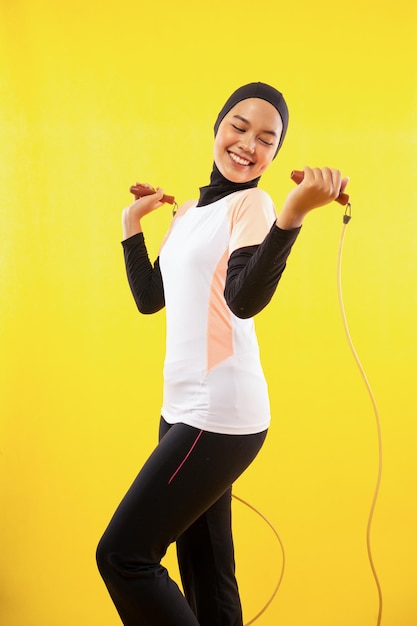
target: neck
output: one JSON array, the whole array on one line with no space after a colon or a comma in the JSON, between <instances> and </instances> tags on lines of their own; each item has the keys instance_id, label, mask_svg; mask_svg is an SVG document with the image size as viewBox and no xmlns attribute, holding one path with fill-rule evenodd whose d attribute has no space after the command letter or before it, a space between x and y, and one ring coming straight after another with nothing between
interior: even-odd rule
<instances>
[{"instance_id":1,"label":"neck","mask_svg":"<svg viewBox=\"0 0 417 626\"><path fill-rule=\"evenodd\" d=\"M200 188L200 197L197 206L204 206L220 199L234 192L255 187L257 186L260 179L260 177L243 183L235 183L229 180L222 175L214 162L210 177L210 181L209 185Z\"/></svg>"}]
</instances>

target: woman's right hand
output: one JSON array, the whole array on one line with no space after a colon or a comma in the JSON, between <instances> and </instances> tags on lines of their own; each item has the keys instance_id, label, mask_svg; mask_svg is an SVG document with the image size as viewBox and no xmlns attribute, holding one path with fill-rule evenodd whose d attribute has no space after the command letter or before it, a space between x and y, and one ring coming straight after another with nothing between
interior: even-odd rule
<instances>
[{"instance_id":1,"label":"woman's right hand","mask_svg":"<svg viewBox=\"0 0 417 626\"><path fill-rule=\"evenodd\" d=\"M145 196L136 200L130 205L125 208L122 213L122 220L123 238L126 239L138 233L142 232L141 223L141 219L164 204L161 200L164 194L163 189L157 187L155 193ZM152 188L149 184L145 186Z\"/></svg>"}]
</instances>

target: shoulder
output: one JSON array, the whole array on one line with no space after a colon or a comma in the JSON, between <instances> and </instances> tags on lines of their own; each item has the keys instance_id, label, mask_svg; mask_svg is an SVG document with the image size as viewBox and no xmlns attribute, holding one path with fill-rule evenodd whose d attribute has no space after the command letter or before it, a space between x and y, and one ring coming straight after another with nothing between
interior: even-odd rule
<instances>
[{"instance_id":1,"label":"shoulder","mask_svg":"<svg viewBox=\"0 0 417 626\"><path fill-rule=\"evenodd\" d=\"M229 197L228 207L232 222L245 216L255 218L261 215L265 216L269 220L275 216L275 207L270 195L262 189L257 187L237 192Z\"/></svg>"},{"instance_id":2,"label":"shoulder","mask_svg":"<svg viewBox=\"0 0 417 626\"><path fill-rule=\"evenodd\" d=\"M229 225L231 236L229 251L247 246L260 244L265 238L276 218L276 214L275 207L269 194L261 189L257 188L237 192L235 197L229 206Z\"/></svg>"},{"instance_id":3,"label":"shoulder","mask_svg":"<svg viewBox=\"0 0 417 626\"><path fill-rule=\"evenodd\" d=\"M272 203L272 200L269 194L264 190L258 187L247 189L236 193L236 200L242 202Z\"/></svg>"}]
</instances>

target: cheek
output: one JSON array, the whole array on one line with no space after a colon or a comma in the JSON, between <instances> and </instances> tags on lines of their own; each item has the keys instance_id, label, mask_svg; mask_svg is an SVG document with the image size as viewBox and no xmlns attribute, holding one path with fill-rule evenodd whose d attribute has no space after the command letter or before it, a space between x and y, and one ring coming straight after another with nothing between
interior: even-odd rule
<instances>
[{"instance_id":1,"label":"cheek","mask_svg":"<svg viewBox=\"0 0 417 626\"><path fill-rule=\"evenodd\" d=\"M267 152L269 153L264 155L263 156L261 160L262 162L261 164L263 172L264 171L269 167L272 162L273 158L273 154L271 152Z\"/></svg>"},{"instance_id":2,"label":"cheek","mask_svg":"<svg viewBox=\"0 0 417 626\"><path fill-rule=\"evenodd\" d=\"M222 158L228 144L224 134L221 134L216 136L214 143L213 151L215 160L218 159Z\"/></svg>"},{"instance_id":3,"label":"cheek","mask_svg":"<svg viewBox=\"0 0 417 626\"><path fill-rule=\"evenodd\" d=\"M230 143L230 140L227 133L221 130L220 130L216 136L214 142L214 149L218 151L223 150L224 150L227 144Z\"/></svg>"}]
</instances>

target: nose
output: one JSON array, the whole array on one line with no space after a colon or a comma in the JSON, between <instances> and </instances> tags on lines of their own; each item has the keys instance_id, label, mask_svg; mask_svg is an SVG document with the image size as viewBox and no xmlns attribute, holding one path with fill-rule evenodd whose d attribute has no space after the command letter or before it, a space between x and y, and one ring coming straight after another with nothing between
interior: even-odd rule
<instances>
[{"instance_id":1,"label":"nose","mask_svg":"<svg viewBox=\"0 0 417 626\"><path fill-rule=\"evenodd\" d=\"M240 145L243 151L248 152L248 153L253 154L255 150L256 143L255 142L255 137L248 134L245 134L245 138L244 136L240 141Z\"/></svg>"}]
</instances>

